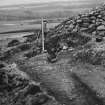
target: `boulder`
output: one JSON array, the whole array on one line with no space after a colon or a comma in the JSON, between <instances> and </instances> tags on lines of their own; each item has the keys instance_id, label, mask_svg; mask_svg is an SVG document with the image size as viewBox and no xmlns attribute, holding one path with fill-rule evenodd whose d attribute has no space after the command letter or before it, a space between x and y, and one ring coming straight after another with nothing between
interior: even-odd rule
<instances>
[{"instance_id":1,"label":"boulder","mask_svg":"<svg viewBox=\"0 0 105 105\"><path fill-rule=\"evenodd\" d=\"M96 35L97 33L98 32L94 31L93 30L92 35Z\"/></svg>"},{"instance_id":2,"label":"boulder","mask_svg":"<svg viewBox=\"0 0 105 105\"><path fill-rule=\"evenodd\" d=\"M104 39L100 36L96 38L96 42L102 42L103 40Z\"/></svg>"},{"instance_id":3,"label":"boulder","mask_svg":"<svg viewBox=\"0 0 105 105\"><path fill-rule=\"evenodd\" d=\"M102 22L98 22L100 21L96 22L96 26L98 26L102 25Z\"/></svg>"},{"instance_id":4,"label":"boulder","mask_svg":"<svg viewBox=\"0 0 105 105\"><path fill-rule=\"evenodd\" d=\"M72 24L70 24L69 27L71 29L73 29L74 25Z\"/></svg>"},{"instance_id":5,"label":"boulder","mask_svg":"<svg viewBox=\"0 0 105 105\"><path fill-rule=\"evenodd\" d=\"M79 29L75 28L71 31L73 32L77 32L78 30Z\"/></svg>"},{"instance_id":6,"label":"boulder","mask_svg":"<svg viewBox=\"0 0 105 105\"><path fill-rule=\"evenodd\" d=\"M96 20L92 20L92 23L95 24L96 22Z\"/></svg>"},{"instance_id":7,"label":"boulder","mask_svg":"<svg viewBox=\"0 0 105 105\"><path fill-rule=\"evenodd\" d=\"M80 31L84 31L83 32L88 30L88 28L81 28Z\"/></svg>"},{"instance_id":8,"label":"boulder","mask_svg":"<svg viewBox=\"0 0 105 105\"><path fill-rule=\"evenodd\" d=\"M103 17L100 15L97 16L99 19Z\"/></svg>"},{"instance_id":9,"label":"boulder","mask_svg":"<svg viewBox=\"0 0 105 105\"><path fill-rule=\"evenodd\" d=\"M20 42L16 39L13 40L8 43L8 47L12 47L20 44Z\"/></svg>"},{"instance_id":10,"label":"boulder","mask_svg":"<svg viewBox=\"0 0 105 105\"><path fill-rule=\"evenodd\" d=\"M90 23L84 23L83 22L82 27L87 28L88 28L89 24Z\"/></svg>"},{"instance_id":11,"label":"boulder","mask_svg":"<svg viewBox=\"0 0 105 105\"><path fill-rule=\"evenodd\" d=\"M79 19L75 22L80 23L82 23L82 21L83 20Z\"/></svg>"},{"instance_id":12,"label":"boulder","mask_svg":"<svg viewBox=\"0 0 105 105\"><path fill-rule=\"evenodd\" d=\"M100 31L105 30L105 26L103 25L101 25L97 27L97 30Z\"/></svg>"},{"instance_id":13,"label":"boulder","mask_svg":"<svg viewBox=\"0 0 105 105\"><path fill-rule=\"evenodd\" d=\"M91 20L95 20L96 18L94 15L90 17Z\"/></svg>"},{"instance_id":14,"label":"boulder","mask_svg":"<svg viewBox=\"0 0 105 105\"><path fill-rule=\"evenodd\" d=\"M90 24L88 28L90 28L90 29L96 26L95 24Z\"/></svg>"},{"instance_id":15,"label":"boulder","mask_svg":"<svg viewBox=\"0 0 105 105\"><path fill-rule=\"evenodd\" d=\"M86 18L82 18L83 23L89 23L91 21L87 16Z\"/></svg>"}]
</instances>

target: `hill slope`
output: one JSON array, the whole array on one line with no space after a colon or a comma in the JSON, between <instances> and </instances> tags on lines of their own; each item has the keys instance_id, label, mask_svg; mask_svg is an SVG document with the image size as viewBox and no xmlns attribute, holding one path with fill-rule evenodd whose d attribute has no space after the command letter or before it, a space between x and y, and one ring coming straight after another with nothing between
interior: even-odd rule
<instances>
[{"instance_id":1,"label":"hill slope","mask_svg":"<svg viewBox=\"0 0 105 105\"><path fill-rule=\"evenodd\" d=\"M8 44L4 50L1 48L0 60L1 62L0 69L0 73L2 81L0 83L0 89L5 91L0 92L1 100L1 104L10 105L8 104L15 105L19 104L22 105L24 104L29 105L35 105L33 104L42 105L57 105L61 104L70 105L105 105L105 48L105 41L104 37L105 27L105 22L104 18L105 10L105 5L102 6L88 13L78 15L77 17L70 18L66 20L49 32L44 41L49 45L51 44L50 49L58 49L57 45L55 48L55 44L64 42L72 49L64 50L57 55L58 58L56 63L51 63L47 62L47 53L41 54L41 39L37 40L37 37L34 35L23 37L23 42L19 42L15 40ZM102 36L102 39L95 40L97 36ZM39 85L35 84L33 81L41 82ZM57 41L55 40L59 37L60 40ZM31 78L25 78L29 76ZM38 88L38 93L36 93ZM25 83L26 80L26 85Z\"/></svg>"},{"instance_id":2,"label":"hill slope","mask_svg":"<svg viewBox=\"0 0 105 105\"><path fill-rule=\"evenodd\" d=\"M59 18L67 17L75 15L80 12L83 12L85 10L89 10L87 9L93 8L100 4L101 3L105 1L103 0L96 0L98 1L94 0L79 0L81 1L76 0L75 1L71 2L73 1L66 1L60 2L62 1L54 2L45 3L35 4L27 4L11 6L4 6L0 7L0 20L16 20L33 19L38 19L42 17L49 18L57 18L61 17Z\"/></svg>"}]
</instances>

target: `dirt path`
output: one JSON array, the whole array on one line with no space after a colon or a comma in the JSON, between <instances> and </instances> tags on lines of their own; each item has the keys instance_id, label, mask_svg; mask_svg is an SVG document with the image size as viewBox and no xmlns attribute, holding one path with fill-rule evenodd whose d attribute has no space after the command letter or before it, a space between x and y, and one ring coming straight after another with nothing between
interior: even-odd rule
<instances>
[{"instance_id":1,"label":"dirt path","mask_svg":"<svg viewBox=\"0 0 105 105\"><path fill-rule=\"evenodd\" d=\"M85 67L86 66L82 67L77 66L73 67L71 65L65 64L49 64L45 61L46 59L46 57L41 56L30 59L26 64L25 64L21 66L20 67L21 70L27 72L33 80L37 80L41 82L41 85L47 89L49 93L55 97L57 101L58 101L63 104L70 105L104 105L105 102L104 101L105 97L104 92L105 89L103 88L105 87L104 84L105 84L104 77L105 75L102 76L102 73L96 72L97 71L93 68ZM92 71L91 73L89 70L89 69ZM98 75L95 77L96 73ZM97 93L98 91L98 95Z\"/></svg>"}]
</instances>

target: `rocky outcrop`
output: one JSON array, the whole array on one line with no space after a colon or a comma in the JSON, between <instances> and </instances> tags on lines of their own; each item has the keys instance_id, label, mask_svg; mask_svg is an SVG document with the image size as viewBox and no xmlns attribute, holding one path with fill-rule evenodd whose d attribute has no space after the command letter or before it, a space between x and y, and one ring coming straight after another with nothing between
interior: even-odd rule
<instances>
[{"instance_id":1,"label":"rocky outcrop","mask_svg":"<svg viewBox=\"0 0 105 105\"><path fill-rule=\"evenodd\" d=\"M82 14L77 15L79 16L72 17L66 20L59 25L54 28L48 35L59 35L66 34L72 32L81 32L90 33L88 34L93 35L94 32L96 34L94 35L99 35L99 33L101 34L103 33L104 35L105 31L105 5L103 5L99 7L90 11L90 12Z\"/></svg>"},{"instance_id":2,"label":"rocky outcrop","mask_svg":"<svg viewBox=\"0 0 105 105\"><path fill-rule=\"evenodd\" d=\"M20 44L20 42L19 41L15 39L16 40L13 40L8 43L8 47L12 47Z\"/></svg>"},{"instance_id":3,"label":"rocky outcrop","mask_svg":"<svg viewBox=\"0 0 105 105\"><path fill-rule=\"evenodd\" d=\"M67 43L67 39L70 38L68 39L72 38L73 35L76 41L77 40L79 40L79 41L77 41L77 44L78 46L80 41L81 43L81 40L78 39L81 37L79 36L83 36L87 39L88 36L90 39L94 37L101 36L101 37L105 37L105 5L101 5L101 6L86 13L77 15L78 16L68 18L68 19L64 21L53 29L53 30L48 33L47 37L51 38L50 39L50 40L54 38L52 37L59 37L62 39L58 41L61 42L64 38L64 40L66 39L65 43L66 42ZM71 46L69 47L73 47L70 39L68 42L69 42ZM59 42L54 42L53 40L52 44L54 43L53 42L55 43L54 44ZM78 34L76 36L76 38L74 34ZM89 40L85 43L83 44L86 44ZM50 42L51 43L49 40L48 43ZM73 41L73 39L71 40ZM84 38L83 39L84 41Z\"/></svg>"},{"instance_id":4,"label":"rocky outcrop","mask_svg":"<svg viewBox=\"0 0 105 105\"><path fill-rule=\"evenodd\" d=\"M0 105L11 105L9 104L14 105L47 105L45 104L50 105L47 103L51 102L56 104L54 105L60 105L50 97L41 87L39 82L32 81L28 75L24 72L23 72L18 69L16 64L14 63L10 65L6 65L4 68L0 69Z\"/></svg>"}]
</instances>

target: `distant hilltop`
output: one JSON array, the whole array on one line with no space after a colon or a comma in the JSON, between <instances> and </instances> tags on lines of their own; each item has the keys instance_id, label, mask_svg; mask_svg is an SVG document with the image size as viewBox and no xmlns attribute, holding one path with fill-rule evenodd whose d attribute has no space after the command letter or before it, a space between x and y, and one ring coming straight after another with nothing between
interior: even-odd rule
<instances>
[{"instance_id":1,"label":"distant hilltop","mask_svg":"<svg viewBox=\"0 0 105 105\"><path fill-rule=\"evenodd\" d=\"M12 20L10 21L17 20L23 20L38 19L42 17L47 18L61 18L70 17L75 15L81 12L83 12L89 10L90 8L94 8L100 4L104 2L104 0L81 0L77 1L79 0L75 0L73 1L63 1L43 3L33 4L35 3L31 4L27 4L15 5L10 6L12 5L6 6L0 6L0 18L1 22L3 20L9 21Z\"/></svg>"}]
</instances>

